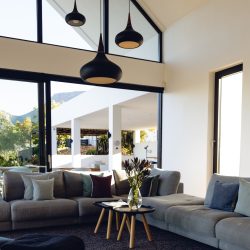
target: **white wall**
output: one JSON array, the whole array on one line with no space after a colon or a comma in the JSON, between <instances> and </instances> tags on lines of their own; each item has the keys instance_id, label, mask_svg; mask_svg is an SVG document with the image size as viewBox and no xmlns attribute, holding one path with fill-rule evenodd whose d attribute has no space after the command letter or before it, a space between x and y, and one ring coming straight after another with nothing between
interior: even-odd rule
<instances>
[{"instance_id":1,"label":"white wall","mask_svg":"<svg viewBox=\"0 0 250 250\"><path fill-rule=\"evenodd\" d=\"M241 153L240 176L250 176L250 156L249 152L250 144L250 70L249 66L250 60L250 30L249 26L250 0L221 0L219 1L210 1L204 6L191 13L173 25L164 32L164 60L167 65L165 78L167 85L164 96L163 125L163 167L170 169L176 169L181 171L186 193L204 196L207 184L212 172L213 93L214 79L213 81L214 72L238 63L243 62L244 69L243 78L243 100L241 146Z\"/></svg>"}]
</instances>

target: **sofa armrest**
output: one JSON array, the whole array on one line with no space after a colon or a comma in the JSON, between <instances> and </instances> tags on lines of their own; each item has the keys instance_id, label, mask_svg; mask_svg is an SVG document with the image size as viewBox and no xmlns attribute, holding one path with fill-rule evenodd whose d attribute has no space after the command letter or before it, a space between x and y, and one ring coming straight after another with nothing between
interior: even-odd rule
<instances>
[{"instance_id":1,"label":"sofa armrest","mask_svg":"<svg viewBox=\"0 0 250 250\"><path fill-rule=\"evenodd\" d=\"M184 193L184 183L182 183L180 182L178 186L177 193Z\"/></svg>"}]
</instances>

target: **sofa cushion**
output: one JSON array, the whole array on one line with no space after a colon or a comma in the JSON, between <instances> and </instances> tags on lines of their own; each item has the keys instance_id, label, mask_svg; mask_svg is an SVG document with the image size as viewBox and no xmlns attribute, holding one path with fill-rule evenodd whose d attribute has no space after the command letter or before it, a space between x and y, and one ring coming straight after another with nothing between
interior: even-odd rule
<instances>
[{"instance_id":1,"label":"sofa cushion","mask_svg":"<svg viewBox=\"0 0 250 250\"><path fill-rule=\"evenodd\" d=\"M150 216L155 219L163 221L165 220L165 213L167 209L173 206L178 205L187 205L202 204L204 203L204 199L189 195L183 194L173 194L171 195L164 196L148 197L143 197L142 202L143 200L143 205L152 206L156 208L155 212L149 215Z\"/></svg>"},{"instance_id":2,"label":"sofa cushion","mask_svg":"<svg viewBox=\"0 0 250 250\"><path fill-rule=\"evenodd\" d=\"M221 241L227 242L242 248L245 249L249 249L250 243L250 239L249 235L250 229L250 218L248 217L243 217L237 218L239 217L235 218L227 218L222 220L217 223L216 228L216 237Z\"/></svg>"},{"instance_id":3,"label":"sofa cushion","mask_svg":"<svg viewBox=\"0 0 250 250\"><path fill-rule=\"evenodd\" d=\"M204 203L207 207L208 206L212 203L211 202L214 190L214 186L216 181L220 181L222 183L235 183L239 184L239 177L227 176L220 175L216 174L213 174L211 178L208 186ZM250 178L244 178L245 180L250 181Z\"/></svg>"},{"instance_id":4,"label":"sofa cushion","mask_svg":"<svg viewBox=\"0 0 250 250\"><path fill-rule=\"evenodd\" d=\"M45 174L41 175L27 175L23 174L21 175L24 185L25 188L24 193L24 197L22 197L26 200L32 200L33 198L33 192L34 188L33 187L32 180L46 180L48 179L48 175Z\"/></svg>"},{"instance_id":5,"label":"sofa cushion","mask_svg":"<svg viewBox=\"0 0 250 250\"><path fill-rule=\"evenodd\" d=\"M4 222L9 221L11 220L11 216L10 205L9 203L3 200L0 200L0 222Z\"/></svg>"},{"instance_id":6,"label":"sofa cushion","mask_svg":"<svg viewBox=\"0 0 250 250\"><path fill-rule=\"evenodd\" d=\"M94 198L108 198L112 197L111 190L111 185L112 175L103 177L98 176L90 174L92 175L90 175L92 182L92 188L91 197Z\"/></svg>"},{"instance_id":7,"label":"sofa cushion","mask_svg":"<svg viewBox=\"0 0 250 250\"><path fill-rule=\"evenodd\" d=\"M12 221L24 221L39 220L55 218L72 217L78 216L78 211L77 202L73 200L65 199L55 199L53 200L34 201L32 200L19 200L10 202L11 206L11 213Z\"/></svg>"},{"instance_id":8,"label":"sofa cushion","mask_svg":"<svg viewBox=\"0 0 250 250\"><path fill-rule=\"evenodd\" d=\"M189 206L174 206L170 208L166 211L165 218L166 222L170 225L174 226L174 227L187 232L205 236L210 237L215 237L215 225L221 220L225 218L232 217L236 217L241 215L236 213L223 211L221 210L211 209L202 205L193 205Z\"/></svg>"},{"instance_id":9,"label":"sofa cushion","mask_svg":"<svg viewBox=\"0 0 250 250\"><path fill-rule=\"evenodd\" d=\"M6 171L3 176L4 185L3 188L3 196L4 200L9 201L23 199L24 197L24 184L21 175L25 173L25 176L36 175L41 175L38 173L32 173L12 172ZM47 175L49 179L50 178L54 178L54 196L57 198L64 198L65 196L65 192L63 176L63 172L61 171L57 171L53 172L44 174Z\"/></svg>"},{"instance_id":10,"label":"sofa cushion","mask_svg":"<svg viewBox=\"0 0 250 250\"><path fill-rule=\"evenodd\" d=\"M109 201L116 200L120 199L118 197L106 198L99 198L81 197L74 197L76 198L72 198L78 203L79 215L80 216L88 216L98 214L100 213L100 207L94 205L95 202L102 201Z\"/></svg>"},{"instance_id":11,"label":"sofa cushion","mask_svg":"<svg viewBox=\"0 0 250 250\"><path fill-rule=\"evenodd\" d=\"M47 180L36 180L32 179L33 189L33 200L50 200L54 199L53 192L54 194L54 178Z\"/></svg>"},{"instance_id":12,"label":"sofa cushion","mask_svg":"<svg viewBox=\"0 0 250 250\"><path fill-rule=\"evenodd\" d=\"M234 211L234 210L236 203L238 194L239 186L237 183L222 183L218 181L215 182L215 183L213 195L211 200L211 204L208 206L211 208L218 209L226 211L230 211L230 212Z\"/></svg>"},{"instance_id":13,"label":"sofa cushion","mask_svg":"<svg viewBox=\"0 0 250 250\"><path fill-rule=\"evenodd\" d=\"M116 195L120 195L127 194L129 193L130 187L127 176L125 170L113 170L113 174L115 182Z\"/></svg>"},{"instance_id":14,"label":"sofa cushion","mask_svg":"<svg viewBox=\"0 0 250 250\"><path fill-rule=\"evenodd\" d=\"M180 179L180 172L176 171L170 171L153 168L151 171L151 176L153 176L160 175L158 185L158 190L157 195L162 196L168 195L177 193L177 191Z\"/></svg>"},{"instance_id":15,"label":"sofa cushion","mask_svg":"<svg viewBox=\"0 0 250 250\"><path fill-rule=\"evenodd\" d=\"M86 174L82 174L83 180L83 196L86 197L91 197L92 189L93 189L92 180L90 174L84 175ZM103 173L98 174L96 175L102 177L103 175Z\"/></svg>"},{"instance_id":16,"label":"sofa cushion","mask_svg":"<svg viewBox=\"0 0 250 250\"><path fill-rule=\"evenodd\" d=\"M66 193L66 197L78 197L83 195L83 178L81 174L80 173L76 173L67 171L64 171L64 180Z\"/></svg>"},{"instance_id":17,"label":"sofa cushion","mask_svg":"<svg viewBox=\"0 0 250 250\"><path fill-rule=\"evenodd\" d=\"M236 205L235 212L242 214L246 216L250 216L250 182L245 181L247 180L240 179L240 183L239 192L238 200Z\"/></svg>"},{"instance_id":18,"label":"sofa cushion","mask_svg":"<svg viewBox=\"0 0 250 250\"><path fill-rule=\"evenodd\" d=\"M64 180L63 171L53 171L55 172L51 172L47 173L47 174L49 178L50 179L54 178L54 197L57 198L64 198L66 197L65 188Z\"/></svg>"}]
</instances>

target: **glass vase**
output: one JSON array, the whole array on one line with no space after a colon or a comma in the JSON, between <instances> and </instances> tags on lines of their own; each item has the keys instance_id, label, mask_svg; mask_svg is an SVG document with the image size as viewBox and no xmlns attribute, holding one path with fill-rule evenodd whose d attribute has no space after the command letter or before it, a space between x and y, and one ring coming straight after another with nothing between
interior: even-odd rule
<instances>
[{"instance_id":1,"label":"glass vase","mask_svg":"<svg viewBox=\"0 0 250 250\"><path fill-rule=\"evenodd\" d=\"M140 190L138 187L133 187L135 188L130 188L130 191L129 191L127 203L128 203L130 209L132 210L136 210L142 206L142 198Z\"/></svg>"}]
</instances>

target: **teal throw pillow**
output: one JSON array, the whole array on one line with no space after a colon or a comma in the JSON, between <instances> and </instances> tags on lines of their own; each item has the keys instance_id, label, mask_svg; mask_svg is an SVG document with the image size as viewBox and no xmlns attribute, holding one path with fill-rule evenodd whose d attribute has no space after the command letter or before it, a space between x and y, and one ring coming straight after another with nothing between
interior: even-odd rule
<instances>
[{"instance_id":1,"label":"teal throw pillow","mask_svg":"<svg viewBox=\"0 0 250 250\"><path fill-rule=\"evenodd\" d=\"M91 197L92 189L92 180L90 176L91 175L83 174L82 174L83 178L83 196L86 197ZM97 176L102 177L103 175L103 173L99 173L101 174L97 174Z\"/></svg>"}]
</instances>

